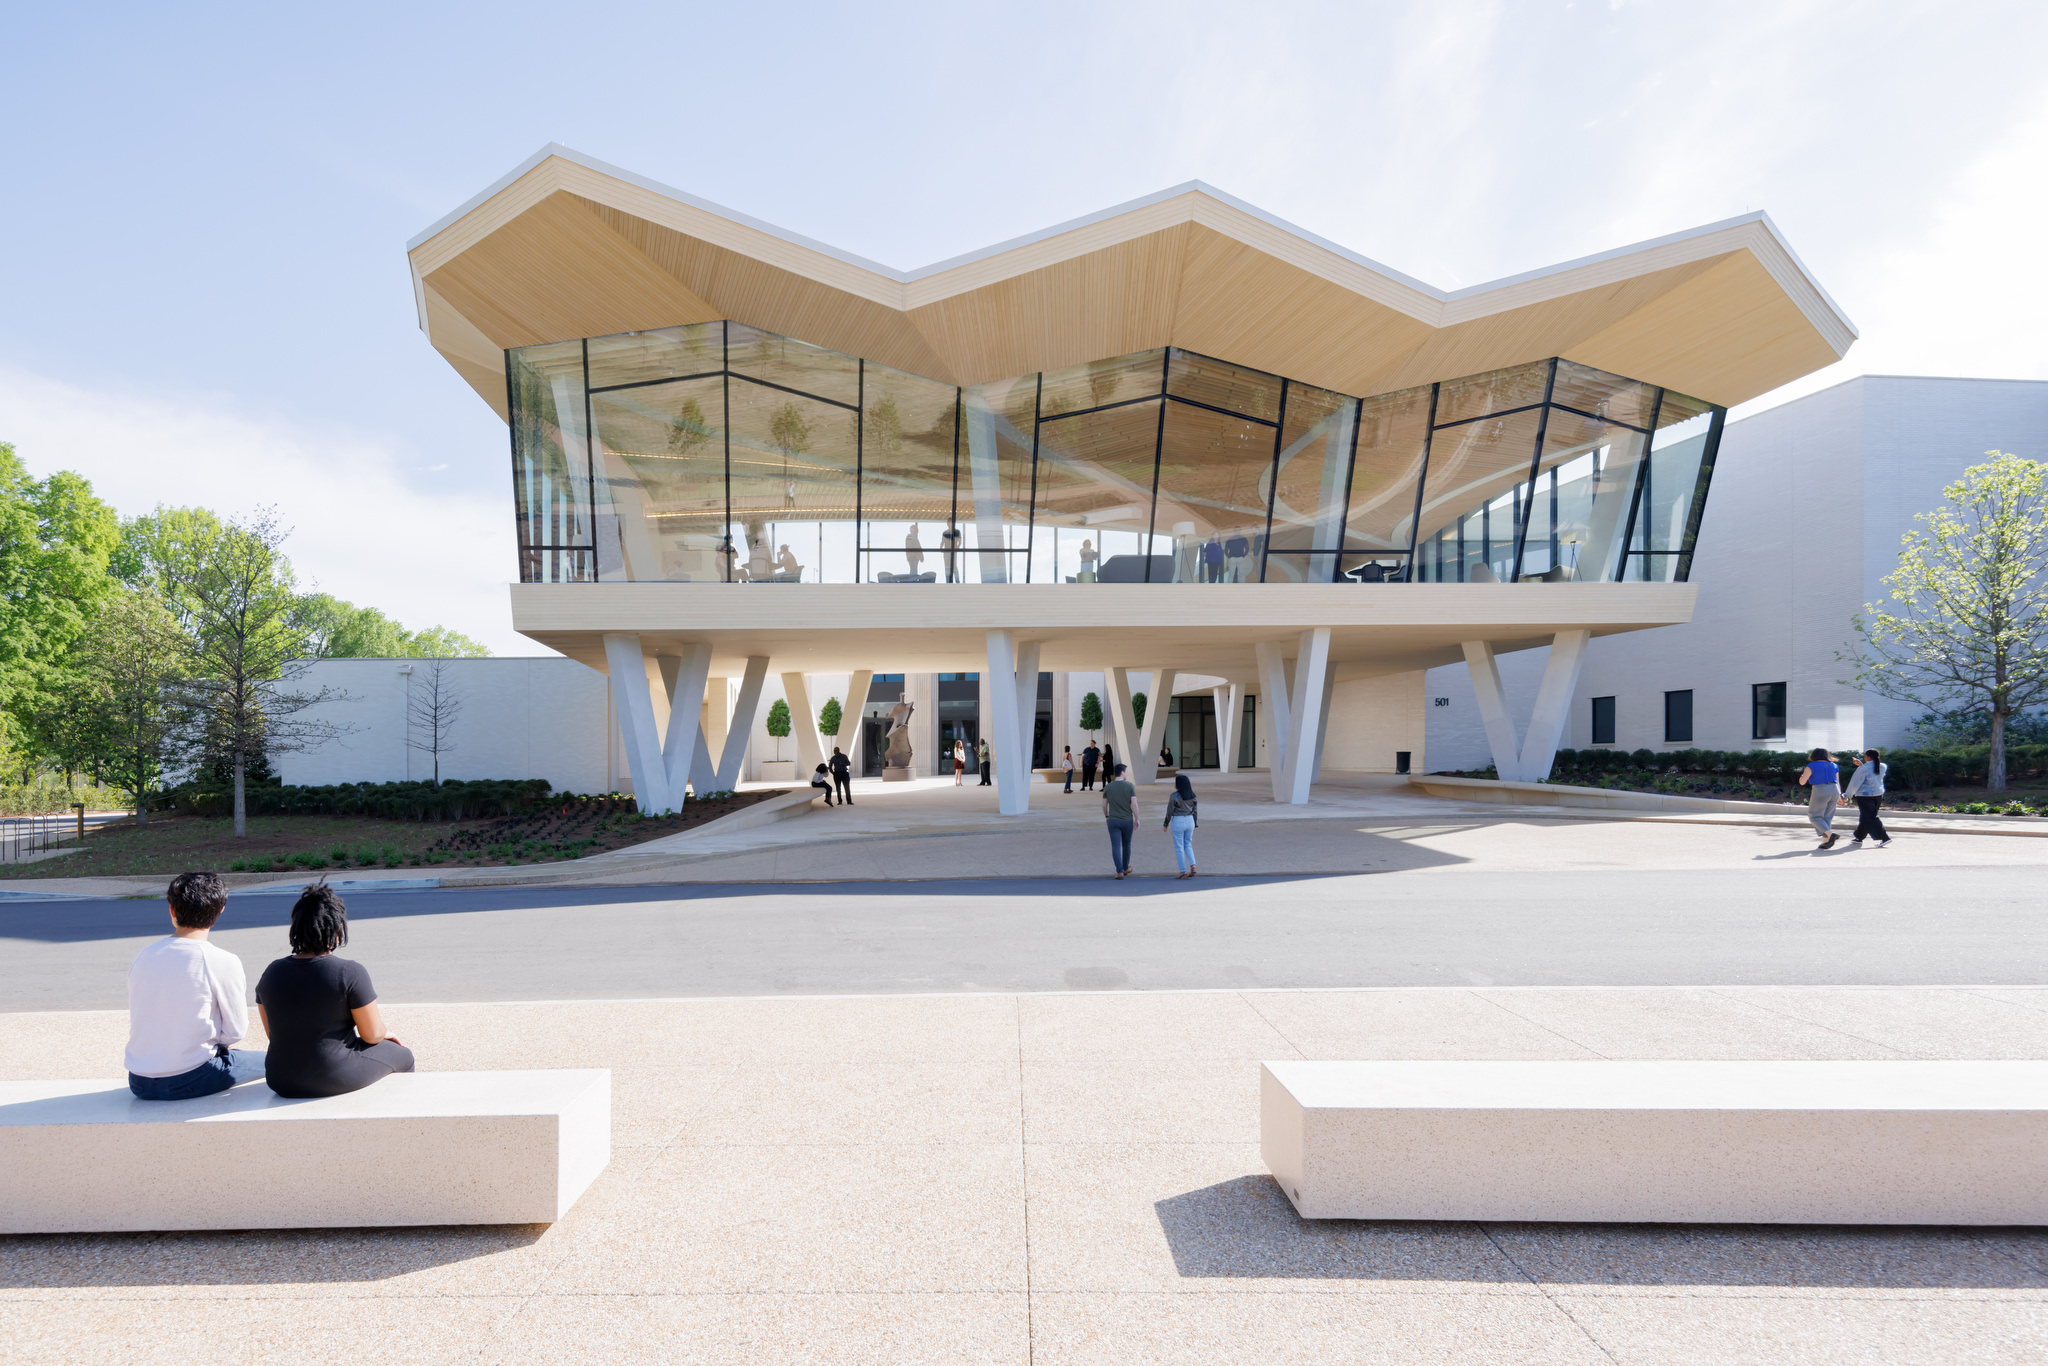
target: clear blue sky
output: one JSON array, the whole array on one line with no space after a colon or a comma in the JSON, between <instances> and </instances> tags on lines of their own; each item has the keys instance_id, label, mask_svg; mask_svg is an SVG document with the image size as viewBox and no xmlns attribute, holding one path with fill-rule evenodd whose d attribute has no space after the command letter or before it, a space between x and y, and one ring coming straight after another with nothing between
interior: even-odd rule
<instances>
[{"instance_id":1,"label":"clear blue sky","mask_svg":"<svg viewBox=\"0 0 2048 1366\"><path fill-rule=\"evenodd\" d=\"M875 260L912 268L1196 177L1432 284L1463 286L1761 207L1864 332L1846 365L1785 394L1865 371L2048 377L2048 278L2039 256L2048 162L2048 6L2037 4L1482 4L1429 0L1417 4L904 6L360 5L320 12L281 6L37 6L10 18L8 191L0 209L0 426L35 470L79 468L126 514L181 500L234 511L273 502L298 529L291 548L304 577L419 626L439 621L519 654L538 650L510 632L503 584L513 571L505 430L417 333L403 250L405 240L551 139Z\"/></svg>"}]
</instances>

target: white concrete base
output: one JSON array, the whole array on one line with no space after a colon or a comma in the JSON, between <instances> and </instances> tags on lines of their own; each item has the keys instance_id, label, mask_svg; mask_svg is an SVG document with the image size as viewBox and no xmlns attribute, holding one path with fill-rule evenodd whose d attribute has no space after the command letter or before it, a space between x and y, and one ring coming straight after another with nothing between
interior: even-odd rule
<instances>
[{"instance_id":1,"label":"white concrete base","mask_svg":"<svg viewBox=\"0 0 2048 1366\"><path fill-rule=\"evenodd\" d=\"M882 778L884 782L910 782L915 780L916 775L914 766L886 766L883 771Z\"/></svg>"},{"instance_id":2,"label":"white concrete base","mask_svg":"<svg viewBox=\"0 0 2048 1366\"><path fill-rule=\"evenodd\" d=\"M565 1213L610 1161L610 1070L400 1073L349 1095L309 1100L280 1099L261 1081L198 1100L147 1103L133 1098L124 1081L0 1082L0 1233L26 1233L550 1223Z\"/></svg>"},{"instance_id":3,"label":"white concrete base","mask_svg":"<svg viewBox=\"0 0 2048 1366\"><path fill-rule=\"evenodd\" d=\"M2048 1224L2048 1061L1587 1062L1276 1062L1264 1064L1261 1085L1261 1147L1267 1165L1302 1218L1398 1220L2024 1225Z\"/></svg>"}]
</instances>

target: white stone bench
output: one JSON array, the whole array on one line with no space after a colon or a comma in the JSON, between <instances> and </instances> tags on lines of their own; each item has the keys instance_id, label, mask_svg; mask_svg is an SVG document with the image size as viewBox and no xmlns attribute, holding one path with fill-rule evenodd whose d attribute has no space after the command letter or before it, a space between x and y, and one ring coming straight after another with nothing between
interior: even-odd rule
<instances>
[{"instance_id":1,"label":"white stone bench","mask_svg":"<svg viewBox=\"0 0 2048 1366\"><path fill-rule=\"evenodd\" d=\"M134 1099L124 1081L0 1082L0 1233L22 1233L548 1223L564 1214L610 1161L610 1072L606 1070L398 1073L348 1095L308 1100L282 1100L260 1081L194 1101L148 1102Z\"/></svg>"},{"instance_id":2,"label":"white stone bench","mask_svg":"<svg viewBox=\"0 0 2048 1366\"><path fill-rule=\"evenodd\" d=\"M1271 1062L1260 1078L1263 1160L1302 1217L1318 1219L2048 1225L2048 1063L2028 1061L1896 1062L1584 1062Z\"/></svg>"}]
</instances>

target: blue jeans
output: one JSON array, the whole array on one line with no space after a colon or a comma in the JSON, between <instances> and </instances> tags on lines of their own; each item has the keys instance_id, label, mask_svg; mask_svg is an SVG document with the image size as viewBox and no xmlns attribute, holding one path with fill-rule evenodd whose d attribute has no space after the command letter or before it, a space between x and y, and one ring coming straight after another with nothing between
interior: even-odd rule
<instances>
[{"instance_id":1,"label":"blue jeans","mask_svg":"<svg viewBox=\"0 0 2048 1366\"><path fill-rule=\"evenodd\" d=\"M1177 863L1181 872L1187 872L1195 867L1195 857L1193 848L1194 818L1185 814L1172 817L1168 825L1173 841Z\"/></svg>"},{"instance_id":2,"label":"blue jeans","mask_svg":"<svg viewBox=\"0 0 2048 1366\"><path fill-rule=\"evenodd\" d=\"M1118 873L1128 872L1130 866L1131 848L1135 825L1133 820L1107 820L1106 824L1109 834L1113 863Z\"/></svg>"},{"instance_id":3,"label":"blue jeans","mask_svg":"<svg viewBox=\"0 0 2048 1366\"><path fill-rule=\"evenodd\" d=\"M178 1100L202 1097L224 1091L236 1085L262 1078L265 1074L266 1053L252 1050L219 1049L215 1057L188 1072L165 1078L146 1078L129 1073L129 1088L136 1097L143 1100Z\"/></svg>"}]
</instances>

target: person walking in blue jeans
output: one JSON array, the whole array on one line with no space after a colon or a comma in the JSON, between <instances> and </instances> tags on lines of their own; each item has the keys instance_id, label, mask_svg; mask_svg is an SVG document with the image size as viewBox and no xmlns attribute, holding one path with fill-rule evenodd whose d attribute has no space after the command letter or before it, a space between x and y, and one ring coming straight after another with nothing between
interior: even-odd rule
<instances>
[{"instance_id":1,"label":"person walking in blue jeans","mask_svg":"<svg viewBox=\"0 0 2048 1366\"><path fill-rule=\"evenodd\" d=\"M1822 839L1819 849L1826 850L1833 846L1839 838L1832 829L1832 818L1840 799L1839 770L1824 747L1811 750L1810 762L1801 770L1798 781L1803 785L1810 785L1809 819Z\"/></svg>"},{"instance_id":2,"label":"person walking in blue jeans","mask_svg":"<svg viewBox=\"0 0 2048 1366\"><path fill-rule=\"evenodd\" d=\"M1135 786L1124 778L1125 766L1117 765L1110 772L1110 779L1103 787L1103 805L1109 836L1116 879L1122 879L1130 874L1132 838L1135 830Z\"/></svg>"},{"instance_id":3,"label":"person walking in blue jeans","mask_svg":"<svg viewBox=\"0 0 2048 1366\"><path fill-rule=\"evenodd\" d=\"M135 958L127 977L130 1031L124 1059L131 1093L143 1101L186 1100L216 1093L265 1076L266 1053L234 1048L248 1033L247 981L239 958L208 942L210 930L226 907L227 890L215 872L186 872L173 877L166 892L173 934L146 946Z\"/></svg>"},{"instance_id":4,"label":"person walking in blue jeans","mask_svg":"<svg viewBox=\"0 0 2048 1366\"><path fill-rule=\"evenodd\" d=\"M1190 878L1197 874L1192 835L1198 823L1196 798L1187 774L1176 774L1174 792L1168 800L1164 825L1172 838L1179 869L1178 878Z\"/></svg>"}]
</instances>

